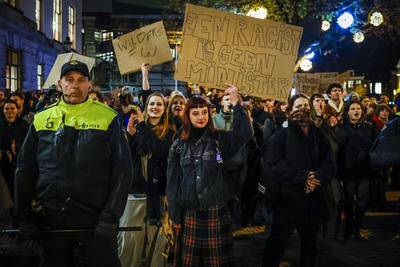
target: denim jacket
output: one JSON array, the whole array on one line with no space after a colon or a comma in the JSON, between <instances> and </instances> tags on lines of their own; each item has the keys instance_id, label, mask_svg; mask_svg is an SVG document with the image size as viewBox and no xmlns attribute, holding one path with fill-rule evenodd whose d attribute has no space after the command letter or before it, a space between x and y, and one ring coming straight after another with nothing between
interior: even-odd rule
<instances>
[{"instance_id":1,"label":"denim jacket","mask_svg":"<svg viewBox=\"0 0 400 267\"><path fill-rule=\"evenodd\" d=\"M166 193L168 202L168 212L174 223L181 223L182 217L182 212L186 209L205 209L214 206L222 205L232 197L231 183L236 181L230 181L229 175L224 175L226 166L230 159L242 146L246 144L252 135L252 130L249 118L244 108L240 105L236 105L233 114L233 130L229 132L221 132L213 136L206 131L204 135L194 143L190 141L184 141L178 138L171 147L168 160Z\"/></svg>"}]
</instances>

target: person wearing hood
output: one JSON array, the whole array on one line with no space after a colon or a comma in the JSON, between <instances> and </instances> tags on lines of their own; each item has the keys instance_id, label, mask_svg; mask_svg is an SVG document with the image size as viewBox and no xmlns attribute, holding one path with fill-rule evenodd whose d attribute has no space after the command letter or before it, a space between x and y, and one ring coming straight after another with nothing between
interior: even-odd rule
<instances>
[{"instance_id":1,"label":"person wearing hood","mask_svg":"<svg viewBox=\"0 0 400 267\"><path fill-rule=\"evenodd\" d=\"M365 214L366 207L368 199L370 180L374 177L369 155L369 151L377 136L377 131L373 124L364 120L364 114L360 100L350 100L346 105L344 111L344 121L342 126L343 134L343 142L340 148L339 156L342 174L345 196L345 218L346 224L345 239L349 238L353 235L355 240L366 240L360 233L361 228Z\"/></svg>"},{"instance_id":2,"label":"person wearing hood","mask_svg":"<svg viewBox=\"0 0 400 267\"><path fill-rule=\"evenodd\" d=\"M273 208L274 219L271 228L271 233L266 242L263 261L263 267L278 267L293 230L297 229L300 234L301 242L301 251L300 266L305 267L315 266L317 253L317 237L321 223L326 217L327 211L323 192L323 188L336 173L336 163L328 140L322 131L313 124L311 117L311 105L307 96L302 93L291 97L288 102L287 112L289 117L288 127L278 131L272 138L265 157L265 163L270 169L272 177L276 179L278 191Z\"/></svg>"}]
</instances>

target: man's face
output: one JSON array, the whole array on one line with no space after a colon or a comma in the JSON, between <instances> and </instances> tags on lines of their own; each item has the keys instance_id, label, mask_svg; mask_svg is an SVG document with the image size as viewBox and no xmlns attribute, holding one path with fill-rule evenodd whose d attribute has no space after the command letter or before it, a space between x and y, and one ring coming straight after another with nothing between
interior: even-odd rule
<instances>
[{"instance_id":1,"label":"man's face","mask_svg":"<svg viewBox=\"0 0 400 267\"><path fill-rule=\"evenodd\" d=\"M185 105L185 101L184 100L182 97L176 96L178 97L174 97L172 102L171 105L171 110L174 116L178 116L183 117Z\"/></svg>"},{"instance_id":2,"label":"man's face","mask_svg":"<svg viewBox=\"0 0 400 267\"><path fill-rule=\"evenodd\" d=\"M194 108L190 110L189 115L190 121L194 128L204 128L208 123L209 119L209 115L208 108L206 107L203 107L199 108Z\"/></svg>"},{"instance_id":3,"label":"man's face","mask_svg":"<svg viewBox=\"0 0 400 267\"><path fill-rule=\"evenodd\" d=\"M6 103L3 108L4 115L5 117L8 122L14 122L16 119L18 114L18 110L16 105L13 103Z\"/></svg>"},{"instance_id":4,"label":"man's face","mask_svg":"<svg viewBox=\"0 0 400 267\"><path fill-rule=\"evenodd\" d=\"M59 87L63 94L64 101L71 104L76 104L84 102L87 99L91 85L87 76L86 78L82 73L75 71L70 71L65 74L58 83Z\"/></svg>"},{"instance_id":5,"label":"man's face","mask_svg":"<svg viewBox=\"0 0 400 267\"><path fill-rule=\"evenodd\" d=\"M380 103L383 104L389 104L389 97L385 95L382 95L380 98Z\"/></svg>"},{"instance_id":6,"label":"man's face","mask_svg":"<svg viewBox=\"0 0 400 267\"><path fill-rule=\"evenodd\" d=\"M3 101L5 98L5 92L4 92L0 90L0 101Z\"/></svg>"},{"instance_id":7,"label":"man's face","mask_svg":"<svg viewBox=\"0 0 400 267\"><path fill-rule=\"evenodd\" d=\"M21 112L22 112L24 103L24 98L23 100L20 96L14 95L15 96L11 96L10 99L16 102L18 106L18 111Z\"/></svg>"},{"instance_id":8,"label":"man's face","mask_svg":"<svg viewBox=\"0 0 400 267\"><path fill-rule=\"evenodd\" d=\"M334 87L331 91L330 96L332 100L337 101L341 99L343 94L343 92L341 88Z\"/></svg>"},{"instance_id":9,"label":"man's face","mask_svg":"<svg viewBox=\"0 0 400 267\"><path fill-rule=\"evenodd\" d=\"M363 98L363 100L361 102L364 107L368 107L369 103L370 103L370 99L367 97Z\"/></svg>"}]
</instances>

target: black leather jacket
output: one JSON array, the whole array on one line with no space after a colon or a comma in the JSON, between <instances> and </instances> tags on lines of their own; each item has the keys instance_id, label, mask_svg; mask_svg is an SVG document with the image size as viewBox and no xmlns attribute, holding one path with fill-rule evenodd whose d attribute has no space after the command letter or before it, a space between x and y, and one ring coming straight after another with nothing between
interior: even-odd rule
<instances>
[{"instance_id":1,"label":"black leather jacket","mask_svg":"<svg viewBox=\"0 0 400 267\"><path fill-rule=\"evenodd\" d=\"M92 211L95 215L91 223L94 227L98 220L108 223L116 223L124 211L130 184L132 180L132 165L130 153L125 134L118 121L116 112L101 103L88 100L79 104L71 105L61 101L37 114L36 115L19 154L17 162L16 179L16 207L19 214L31 209L32 200L38 201L44 206L53 210L66 210L72 202L77 207L81 207L83 211Z\"/></svg>"},{"instance_id":2,"label":"black leather jacket","mask_svg":"<svg viewBox=\"0 0 400 267\"><path fill-rule=\"evenodd\" d=\"M166 189L168 204L168 211L174 223L181 223L182 213L185 209L204 209L209 207L221 205L232 198L232 193L229 177L223 176L223 165L226 165L229 160L242 146L246 144L252 135L252 130L249 118L244 108L240 105L236 105L233 114L233 130L229 132L221 132L212 137L206 130L204 135L194 143L177 139L171 147L168 160L167 177L167 185ZM222 155L223 163L218 160L218 154ZM217 144L219 149L220 153L217 152Z\"/></svg>"}]
</instances>

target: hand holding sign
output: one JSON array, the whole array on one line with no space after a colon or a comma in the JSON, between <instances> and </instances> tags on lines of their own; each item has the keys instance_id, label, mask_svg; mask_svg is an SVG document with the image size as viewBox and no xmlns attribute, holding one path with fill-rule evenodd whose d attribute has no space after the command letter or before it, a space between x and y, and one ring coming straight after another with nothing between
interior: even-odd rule
<instances>
[{"instance_id":1,"label":"hand holding sign","mask_svg":"<svg viewBox=\"0 0 400 267\"><path fill-rule=\"evenodd\" d=\"M224 95L227 96L229 96L230 103L233 107L236 106L239 101L239 95L237 87L233 85L227 84L225 84L225 88L226 88Z\"/></svg>"},{"instance_id":2,"label":"hand holding sign","mask_svg":"<svg viewBox=\"0 0 400 267\"><path fill-rule=\"evenodd\" d=\"M148 77L149 73L149 72L151 69L151 68L150 64L146 63L142 63L141 68L141 69L143 76L144 76Z\"/></svg>"}]
</instances>

